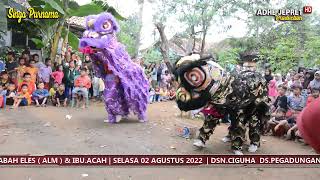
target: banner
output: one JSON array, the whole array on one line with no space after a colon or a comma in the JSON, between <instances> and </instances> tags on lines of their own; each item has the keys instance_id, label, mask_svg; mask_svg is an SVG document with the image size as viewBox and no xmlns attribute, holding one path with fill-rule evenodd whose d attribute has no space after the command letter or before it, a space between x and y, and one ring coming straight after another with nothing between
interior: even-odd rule
<instances>
[{"instance_id":1,"label":"banner","mask_svg":"<svg viewBox=\"0 0 320 180\"><path fill-rule=\"evenodd\" d=\"M2 155L0 158L0 167L9 166L187 166L210 165L260 165L283 165L283 167L290 167L290 164L297 168L297 165L303 165L313 167L320 167L320 155L245 155L241 156L231 155L55 155L33 156L23 156L15 155L17 156Z\"/></svg>"}]
</instances>

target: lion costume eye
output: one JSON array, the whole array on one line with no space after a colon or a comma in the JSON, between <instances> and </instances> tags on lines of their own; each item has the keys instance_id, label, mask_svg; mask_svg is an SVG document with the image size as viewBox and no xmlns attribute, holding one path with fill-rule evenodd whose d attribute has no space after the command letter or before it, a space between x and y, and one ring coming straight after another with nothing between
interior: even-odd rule
<instances>
[{"instance_id":1,"label":"lion costume eye","mask_svg":"<svg viewBox=\"0 0 320 180\"><path fill-rule=\"evenodd\" d=\"M200 87L204 82L206 77L205 72L201 69L197 67L195 69L194 67L191 71L185 72L184 77L189 84L194 87Z\"/></svg>"},{"instance_id":2,"label":"lion costume eye","mask_svg":"<svg viewBox=\"0 0 320 180\"><path fill-rule=\"evenodd\" d=\"M108 20L108 22L107 20L104 24L103 22L103 29L106 30L110 30L112 27L112 22Z\"/></svg>"}]
</instances>

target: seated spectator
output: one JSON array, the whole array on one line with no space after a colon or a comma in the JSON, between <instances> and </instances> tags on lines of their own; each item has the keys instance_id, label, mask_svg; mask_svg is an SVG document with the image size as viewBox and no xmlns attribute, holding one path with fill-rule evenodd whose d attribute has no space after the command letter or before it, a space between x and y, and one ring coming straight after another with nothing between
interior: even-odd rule
<instances>
[{"instance_id":1,"label":"seated spectator","mask_svg":"<svg viewBox=\"0 0 320 180\"><path fill-rule=\"evenodd\" d=\"M4 108L6 104L6 95L7 91L5 89L4 90L5 86L0 85L0 108Z\"/></svg>"},{"instance_id":2,"label":"seated spectator","mask_svg":"<svg viewBox=\"0 0 320 180\"><path fill-rule=\"evenodd\" d=\"M315 89L313 88L320 89L320 71L316 71L314 75L314 79L310 82L308 88L311 89Z\"/></svg>"},{"instance_id":3,"label":"seated spectator","mask_svg":"<svg viewBox=\"0 0 320 180\"><path fill-rule=\"evenodd\" d=\"M6 96L6 105L13 106L14 102L14 100L17 94L16 89L15 83L11 82L10 82L7 89Z\"/></svg>"},{"instance_id":4,"label":"seated spectator","mask_svg":"<svg viewBox=\"0 0 320 180\"><path fill-rule=\"evenodd\" d=\"M12 82L10 78L8 73L6 71L2 71L4 72L1 72L1 81L0 85L4 87L4 89L7 89L10 82Z\"/></svg>"},{"instance_id":5,"label":"seated spectator","mask_svg":"<svg viewBox=\"0 0 320 180\"><path fill-rule=\"evenodd\" d=\"M19 94L14 98L14 103L12 107L10 108L16 108L20 106L27 106L31 104L31 96L29 92L28 86L27 84L23 84L21 87L21 91L17 93Z\"/></svg>"},{"instance_id":6,"label":"seated spectator","mask_svg":"<svg viewBox=\"0 0 320 180\"><path fill-rule=\"evenodd\" d=\"M172 87L169 92L169 100L175 100L176 96L176 90Z\"/></svg>"},{"instance_id":7,"label":"seated spectator","mask_svg":"<svg viewBox=\"0 0 320 180\"><path fill-rule=\"evenodd\" d=\"M276 128L274 127L280 123L280 121L286 120L286 110L282 108L278 108L275 112L276 113L272 113L271 118L267 123L267 127L266 132L267 134L271 129L272 131L272 135L280 136L284 135L284 132L278 132L280 131L275 132L274 128Z\"/></svg>"},{"instance_id":8,"label":"seated spectator","mask_svg":"<svg viewBox=\"0 0 320 180\"><path fill-rule=\"evenodd\" d=\"M274 101L272 110L273 112L277 110L279 108L281 108L287 111L288 109L288 102L286 94L287 88L287 87L283 85L279 85L278 90L278 96L275 101Z\"/></svg>"},{"instance_id":9,"label":"seated spectator","mask_svg":"<svg viewBox=\"0 0 320 180\"><path fill-rule=\"evenodd\" d=\"M35 84L35 83L31 81L31 77L30 73L25 73L23 76L23 81L19 84L18 91L19 93L21 90L23 85L27 85L29 94L31 95L35 90L36 85Z\"/></svg>"},{"instance_id":10,"label":"seated spectator","mask_svg":"<svg viewBox=\"0 0 320 180\"><path fill-rule=\"evenodd\" d=\"M59 65L57 71L53 72L51 75L51 76L54 80L54 84L55 83L61 84L62 82L62 80L64 76L63 70L63 66L61 65Z\"/></svg>"},{"instance_id":11,"label":"seated spectator","mask_svg":"<svg viewBox=\"0 0 320 180\"><path fill-rule=\"evenodd\" d=\"M75 98L73 98L77 95L83 96L83 97L85 100L85 107L88 107L89 101L88 94L88 90L91 86L91 81L86 72L86 69L82 68L84 69L81 69L80 76L77 77L75 81L74 86L75 86L72 92L72 95L75 95L72 98L72 107L74 106L74 102Z\"/></svg>"},{"instance_id":12,"label":"seated spectator","mask_svg":"<svg viewBox=\"0 0 320 180\"><path fill-rule=\"evenodd\" d=\"M32 98L35 102L37 107L41 106L44 107L46 106L48 95L49 97L49 93L47 89L44 89L44 83L42 82L41 81L38 85L38 89L33 92L32 97Z\"/></svg>"},{"instance_id":13,"label":"seated spectator","mask_svg":"<svg viewBox=\"0 0 320 180\"><path fill-rule=\"evenodd\" d=\"M312 102L319 97L320 89L314 88L312 88L311 91L312 94L307 98L306 106L307 106Z\"/></svg>"},{"instance_id":14,"label":"seated spectator","mask_svg":"<svg viewBox=\"0 0 320 180\"><path fill-rule=\"evenodd\" d=\"M63 104L63 106L66 107L67 105L67 101L68 99L65 92L65 86L64 84L60 84L57 91L56 92L55 96L56 100L55 102L57 103L53 105L57 105L55 106L60 107L62 102Z\"/></svg>"},{"instance_id":15,"label":"seated spectator","mask_svg":"<svg viewBox=\"0 0 320 180\"><path fill-rule=\"evenodd\" d=\"M52 88L50 88L49 92L49 96L52 103L54 106L56 103L56 97L55 96L57 89L58 91L59 85L56 81L56 84L55 82Z\"/></svg>"}]
</instances>

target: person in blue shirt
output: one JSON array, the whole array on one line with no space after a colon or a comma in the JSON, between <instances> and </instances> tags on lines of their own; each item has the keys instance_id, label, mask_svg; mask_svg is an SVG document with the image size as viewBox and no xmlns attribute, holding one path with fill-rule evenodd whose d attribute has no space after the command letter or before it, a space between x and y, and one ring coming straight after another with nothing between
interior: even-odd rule
<instances>
[{"instance_id":1,"label":"person in blue shirt","mask_svg":"<svg viewBox=\"0 0 320 180\"><path fill-rule=\"evenodd\" d=\"M37 107L41 106L44 107L46 106L47 99L49 95L49 94L48 90L44 88L44 84L45 83L41 82L38 85L38 89L33 92L32 97L35 102Z\"/></svg>"}]
</instances>

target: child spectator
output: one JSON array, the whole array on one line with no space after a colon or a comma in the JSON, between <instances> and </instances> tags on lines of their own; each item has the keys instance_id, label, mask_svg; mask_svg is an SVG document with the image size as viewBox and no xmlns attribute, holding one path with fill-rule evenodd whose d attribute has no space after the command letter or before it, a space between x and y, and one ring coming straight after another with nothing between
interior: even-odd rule
<instances>
[{"instance_id":1,"label":"child spectator","mask_svg":"<svg viewBox=\"0 0 320 180\"><path fill-rule=\"evenodd\" d=\"M10 82L12 82L7 72L6 71L2 71L4 72L1 72L1 81L0 85L5 87L3 88L6 89L7 89Z\"/></svg>"},{"instance_id":2,"label":"child spectator","mask_svg":"<svg viewBox=\"0 0 320 180\"><path fill-rule=\"evenodd\" d=\"M57 71L53 72L51 75L51 76L54 80L54 84L55 83L61 84L62 82L62 80L64 76L63 70L63 66L61 65L59 65Z\"/></svg>"},{"instance_id":3,"label":"child spectator","mask_svg":"<svg viewBox=\"0 0 320 180\"><path fill-rule=\"evenodd\" d=\"M155 91L152 87L152 85L149 89L149 103L152 104L155 100Z\"/></svg>"},{"instance_id":4,"label":"child spectator","mask_svg":"<svg viewBox=\"0 0 320 180\"><path fill-rule=\"evenodd\" d=\"M268 95L272 102L274 102L274 101L278 94L277 90L276 81L277 80L270 80L269 84L268 85Z\"/></svg>"},{"instance_id":5,"label":"child spectator","mask_svg":"<svg viewBox=\"0 0 320 180\"><path fill-rule=\"evenodd\" d=\"M82 70L81 68L80 76L76 79L74 84L75 86L75 87L72 92L72 95L82 95L86 102L85 103L85 107L88 107L89 102L88 95L88 90L91 86L91 81L86 72L86 70L84 67ZM74 96L72 99L72 108L74 105Z\"/></svg>"},{"instance_id":6,"label":"child spectator","mask_svg":"<svg viewBox=\"0 0 320 180\"><path fill-rule=\"evenodd\" d=\"M54 104L58 107L62 106L61 105L62 102L63 104L63 106L66 107L67 105L67 101L68 99L65 93L65 88L64 84L60 84L57 91L56 92L55 96L56 100L56 104Z\"/></svg>"},{"instance_id":7,"label":"child spectator","mask_svg":"<svg viewBox=\"0 0 320 180\"><path fill-rule=\"evenodd\" d=\"M18 83L21 83L23 80L24 73L28 72L27 71L26 61L24 57L19 57L18 63L19 61L19 66L17 68L17 79Z\"/></svg>"},{"instance_id":8,"label":"child spectator","mask_svg":"<svg viewBox=\"0 0 320 180\"><path fill-rule=\"evenodd\" d=\"M267 125L266 133L268 133L271 129L272 131L272 135L280 136L284 135L285 132L284 131L280 132L280 131L275 132L274 127L275 129L275 126L279 124L281 121L286 120L286 110L282 108L278 108L275 113L272 113L271 118L268 122Z\"/></svg>"},{"instance_id":9,"label":"child spectator","mask_svg":"<svg viewBox=\"0 0 320 180\"><path fill-rule=\"evenodd\" d=\"M175 100L176 96L176 92L174 88L172 87L169 92L169 100Z\"/></svg>"},{"instance_id":10,"label":"child spectator","mask_svg":"<svg viewBox=\"0 0 320 180\"><path fill-rule=\"evenodd\" d=\"M286 94L285 96L287 89L287 87L283 85L279 85L278 90L278 94L279 94L274 103L273 104L273 110L271 111L274 111L278 109L279 108L281 108L285 110L286 112L288 109L288 102Z\"/></svg>"},{"instance_id":11,"label":"child spectator","mask_svg":"<svg viewBox=\"0 0 320 180\"><path fill-rule=\"evenodd\" d=\"M307 99L306 106L307 106L312 102L319 97L320 89L314 88L312 90L311 88L311 93L312 93Z\"/></svg>"},{"instance_id":12,"label":"child spectator","mask_svg":"<svg viewBox=\"0 0 320 180\"><path fill-rule=\"evenodd\" d=\"M16 89L15 83L11 82L10 82L7 89L6 96L6 105L8 105L13 106L14 102L14 98L16 97L17 93L15 89Z\"/></svg>"},{"instance_id":13,"label":"child spectator","mask_svg":"<svg viewBox=\"0 0 320 180\"><path fill-rule=\"evenodd\" d=\"M23 81L19 84L18 91L19 93L21 90L23 85L27 85L29 94L31 95L35 90L36 85L35 84L35 83L31 81L31 77L30 73L25 73L23 76Z\"/></svg>"},{"instance_id":14,"label":"child spectator","mask_svg":"<svg viewBox=\"0 0 320 180\"><path fill-rule=\"evenodd\" d=\"M155 102L160 102L160 90L159 86L156 86L155 91Z\"/></svg>"},{"instance_id":15,"label":"child spectator","mask_svg":"<svg viewBox=\"0 0 320 180\"><path fill-rule=\"evenodd\" d=\"M42 82L41 81L38 85L38 89L33 92L32 97L35 102L37 107L39 107L41 105L43 107L45 107L47 102L47 99L49 95L49 93L47 89L44 89L44 83Z\"/></svg>"},{"instance_id":16,"label":"child spectator","mask_svg":"<svg viewBox=\"0 0 320 180\"><path fill-rule=\"evenodd\" d=\"M49 90L49 84L52 71L51 64L51 60L50 58L46 58L45 61L45 66L40 68L39 71L38 75L39 77L39 81L44 83L45 89Z\"/></svg>"},{"instance_id":17,"label":"child spectator","mask_svg":"<svg viewBox=\"0 0 320 180\"><path fill-rule=\"evenodd\" d=\"M27 106L31 104L31 96L28 90L28 86L27 84L23 84L21 87L21 92L19 92L17 96L14 99L14 103L12 107L10 108L17 108L19 106Z\"/></svg>"},{"instance_id":18,"label":"child spectator","mask_svg":"<svg viewBox=\"0 0 320 180\"><path fill-rule=\"evenodd\" d=\"M38 54L34 54L33 53L32 58L35 62L35 67L39 69L38 70L43 67L45 67L44 63L39 60L39 55Z\"/></svg>"},{"instance_id":19,"label":"child spectator","mask_svg":"<svg viewBox=\"0 0 320 180\"><path fill-rule=\"evenodd\" d=\"M294 84L292 88L293 90L293 95L289 96L288 99L288 104L289 110L293 113L298 113L304 108L305 104L305 100L301 94L302 86L297 84L295 86Z\"/></svg>"},{"instance_id":20,"label":"child spectator","mask_svg":"<svg viewBox=\"0 0 320 180\"><path fill-rule=\"evenodd\" d=\"M103 78L99 78L99 98L101 102L103 100L101 98L105 89L105 85L103 80L101 79Z\"/></svg>"},{"instance_id":21,"label":"child spectator","mask_svg":"<svg viewBox=\"0 0 320 180\"><path fill-rule=\"evenodd\" d=\"M6 104L6 95L7 91L5 89L4 90L5 86L0 85L0 108L4 108Z\"/></svg>"},{"instance_id":22,"label":"child spectator","mask_svg":"<svg viewBox=\"0 0 320 180\"><path fill-rule=\"evenodd\" d=\"M99 92L100 94L99 89L99 79L101 78L99 78L95 76L94 76L92 80L93 94L93 98L94 96L95 100L98 100L99 96Z\"/></svg>"},{"instance_id":23,"label":"child spectator","mask_svg":"<svg viewBox=\"0 0 320 180\"><path fill-rule=\"evenodd\" d=\"M58 90L59 85L56 81L56 84L55 82L52 88L50 88L49 92L49 96L52 103L54 106L56 103L56 99L55 95L57 90Z\"/></svg>"},{"instance_id":24,"label":"child spectator","mask_svg":"<svg viewBox=\"0 0 320 180\"><path fill-rule=\"evenodd\" d=\"M64 74L64 76L63 81L65 85L65 89L66 93L65 91L67 97L70 98L71 94L70 91L71 93L74 87L74 83L75 77L79 75L79 71L76 70L75 67L74 61L70 61L69 63L69 67L65 69Z\"/></svg>"},{"instance_id":25,"label":"child spectator","mask_svg":"<svg viewBox=\"0 0 320 180\"><path fill-rule=\"evenodd\" d=\"M167 92L166 87L162 87L164 88L160 88L160 101L166 101L167 99Z\"/></svg>"},{"instance_id":26,"label":"child spectator","mask_svg":"<svg viewBox=\"0 0 320 180\"><path fill-rule=\"evenodd\" d=\"M38 69L35 65L36 61L35 63L35 60L31 59L28 67L27 68L26 72L28 72L31 76L31 81L35 83L37 82Z\"/></svg>"}]
</instances>

